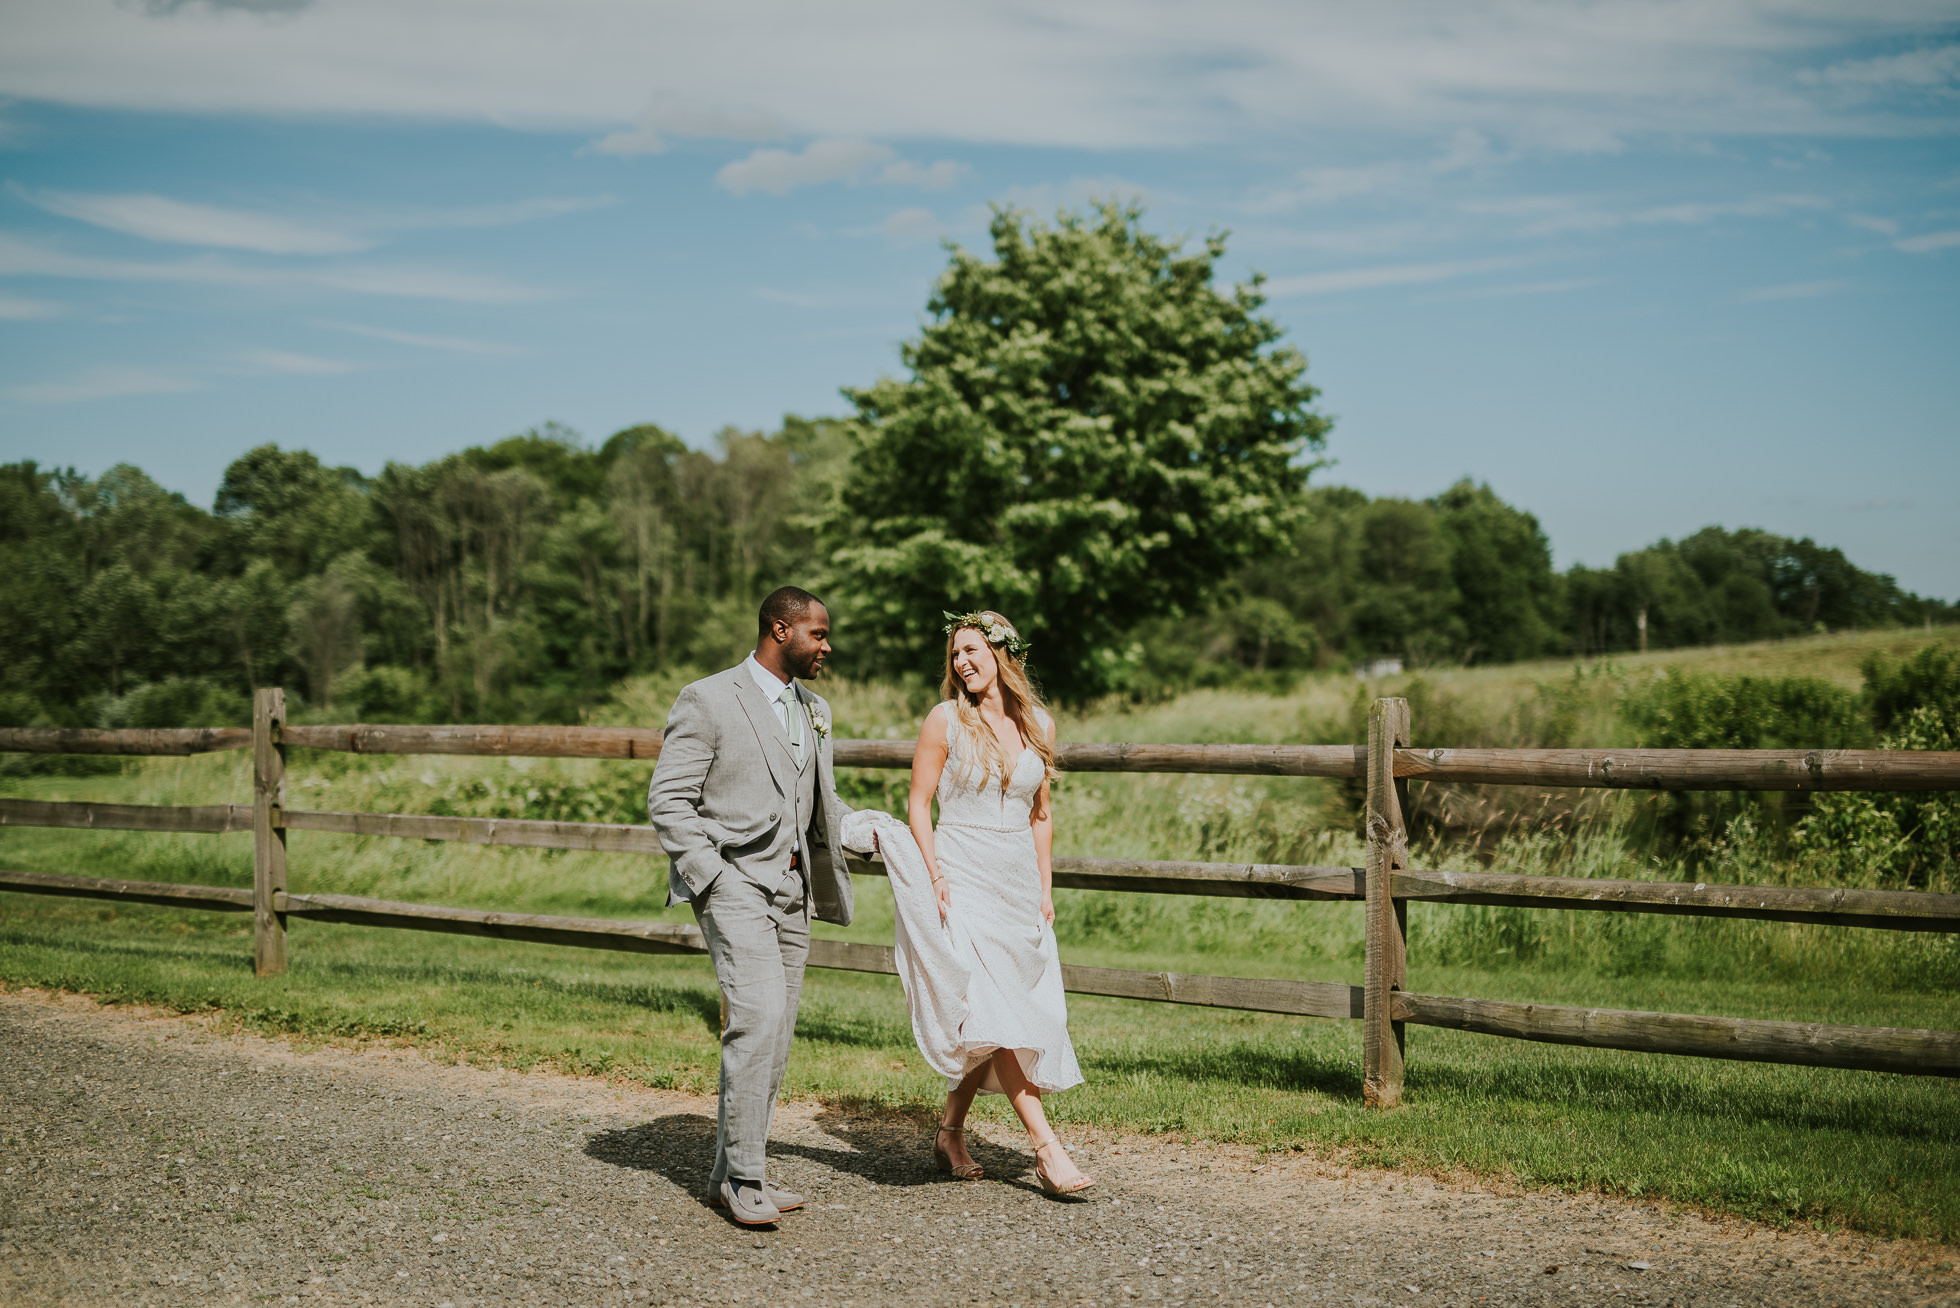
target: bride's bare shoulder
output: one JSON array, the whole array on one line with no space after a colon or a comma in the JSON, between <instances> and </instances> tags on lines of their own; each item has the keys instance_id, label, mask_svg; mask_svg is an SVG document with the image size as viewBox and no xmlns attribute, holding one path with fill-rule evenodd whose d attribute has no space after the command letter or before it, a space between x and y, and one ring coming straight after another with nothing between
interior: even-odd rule
<instances>
[{"instance_id":1,"label":"bride's bare shoulder","mask_svg":"<svg viewBox=\"0 0 1960 1308\"><path fill-rule=\"evenodd\" d=\"M953 716L948 710L949 701L935 706L926 716L919 731L918 740L921 744L945 745L948 737L948 720Z\"/></svg>"}]
</instances>

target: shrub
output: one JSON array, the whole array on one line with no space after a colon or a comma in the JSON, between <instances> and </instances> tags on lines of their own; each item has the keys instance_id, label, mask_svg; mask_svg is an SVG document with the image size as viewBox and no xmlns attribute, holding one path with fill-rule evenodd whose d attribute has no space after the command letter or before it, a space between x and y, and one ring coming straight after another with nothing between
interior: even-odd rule
<instances>
[{"instance_id":1,"label":"shrub","mask_svg":"<svg viewBox=\"0 0 1960 1308\"><path fill-rule=\"evenodd\" d=\"M1796 838L1813 864L1851 883L1928 890L1950 890L1960 884L1960 795L1950 792L1830 792L1818 796L1812 813L1797 827ZM1903 661L1878 653L1862 664L1873 721L1880 728L1880 748L1960 751L1960 648L1931 645Z\"/></svg>"},{"instance_id":2,"label":"shrub","mask_svg":"<svg viewBox=\"0 0 1960 1308\"><path fill-rule=\"evenodd\" d=\"M1642 746L1665 748L1849 748L1870 744L1871 730L1858 695L1818 678L1775 678L1689 673L1671 667L1660 680L1628 693L1624 708Z\"/></svg>"}]
</instances>

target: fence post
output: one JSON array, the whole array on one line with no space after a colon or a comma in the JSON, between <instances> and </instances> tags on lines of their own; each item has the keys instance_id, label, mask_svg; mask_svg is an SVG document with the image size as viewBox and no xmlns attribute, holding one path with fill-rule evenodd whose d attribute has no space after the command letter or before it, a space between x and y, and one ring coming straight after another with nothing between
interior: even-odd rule
<instances>
[{"instance_id":1,"label":"fence post","mask_svg":"<svg viewBox=\"0 0 1960 1308\"><path fill-rule=\"evenodd\" d=\"M1391 995L1406 983L1406 905L1391 896L1391 876L1409 865L1404 810L1406 783L1398 783L1393 774L1394 748L1409 744L1410 714L1406 698L1378 698L1370 707L1367 764L1367 851L1363 1037L1364 1100L1370 1107L1393 1108L1402 1103L1404 1023L1392 1020Z\"/></svg>"},{"instance_id":2,"label":"fence post","mask_svg":"<svg viewBox=\"0 0 1960 1308\"><path fill-rule=\"evenodd\" d=\"M253 894L254 916L254 969L258 977L281 975L287 968L286 915L274 911L275 896L287 889L286 831L274 822L284 805L285 749L276 739L287 714L282 688L265 688L255 691L253 725L254 790L254 871Z\"/></svg>"}]
</instances>

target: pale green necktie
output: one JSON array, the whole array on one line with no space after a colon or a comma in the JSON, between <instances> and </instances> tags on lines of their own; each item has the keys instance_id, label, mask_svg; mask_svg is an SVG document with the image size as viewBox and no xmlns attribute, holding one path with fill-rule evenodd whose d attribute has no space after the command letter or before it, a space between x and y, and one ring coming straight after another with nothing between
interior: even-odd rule
<instances>
[{"instance_id":1,"label":"pale green necktie","mask_svg":"<svg viewBox=\"0 0 1960 1308\"><path fill-rule=\"evenodd\" d=\"M785 727L794 759L800 769L803 760L804 746L804 736L801 719L801 707L797 697L794 682L783 688L780 698L785 708Z\"/></svg>"}]
</instances>

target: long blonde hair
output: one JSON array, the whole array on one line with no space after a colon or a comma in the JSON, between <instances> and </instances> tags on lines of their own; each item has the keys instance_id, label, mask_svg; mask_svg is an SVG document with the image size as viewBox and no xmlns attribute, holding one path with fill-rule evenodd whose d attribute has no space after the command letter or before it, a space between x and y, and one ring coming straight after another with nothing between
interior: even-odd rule
<instances>
[{"instance_id":1,"label":"long blonde hair","mask_svg":"<svg viewBox=\"0 0 1960 1308\"><path fill-rule=\"evenodd\" d=\"M1003 704L1008 717L1017 725L1024 743L1043 763L1046 781L1056 777L1055 752L1044 723L1052 718L1027 674L1023 661L1009 652L1005 645L987 642L996 659ZM977 747L977 759L969 749L965 766L987 776L998 772L1004 792L1016 760L1009 760L996 734L980 715L978 704L954 669L954 644L961 630L975 630L986 640L987 631L973 624L964 624L948 632L941 694L954 704L960 724ZM978 617L1018 635L1012 623L995 611L982 611Z\"/></svg>"}]
</instances>

